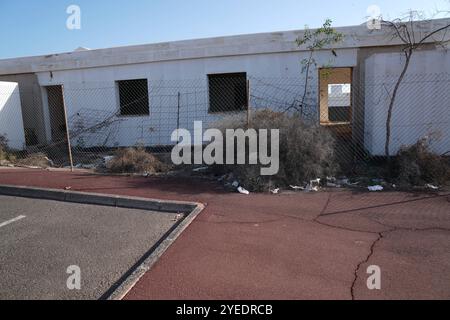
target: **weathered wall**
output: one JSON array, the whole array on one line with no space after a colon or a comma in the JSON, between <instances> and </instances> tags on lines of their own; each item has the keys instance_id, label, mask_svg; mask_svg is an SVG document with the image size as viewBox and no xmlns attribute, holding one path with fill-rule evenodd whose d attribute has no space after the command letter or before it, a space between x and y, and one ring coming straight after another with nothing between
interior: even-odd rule
<instances>
[{"instance_id":1,"label":"weathered wall","mask_svg":"<svg viewBox=\"0 0 450 320\"><path fill-rule=\"evenodd\" d=\"M391 146L390 150L393 155L397 153L401 146L414 144L418 139L432 135L436 138L432 146L434 151L441 154L450 150L450 53L438 48L433 50L428 49L417 52L413 55L408 72L398 93L397 100L393 110ZM365 103L364 110L365 128L364 133L365 146L372 155L384 155L384 150L386 138L386 122L389 103L389 95L392 91L405 60L405 55L397 51L389 53L375 53L369 56L365 63Z\"/></svg>"},{"instance_id":2,"label":"weathered wall","mask_svg":"<svg viewBox=\"0 0 450 320\"><path fill-rule=\"evenodd\" d=\"M17 75L8 75L0 76L0 81L4 81L15 82L19 84L21 105L22 105L23 124L26 130L30 132L31 135L35 135L37 142L42 144L47 142L44 120L44 112L42 103L43 101L41 94L41 88L39 84L37 76L34 74L21 74Z\"/></svg>"},{"instance_id":3,"label":"weathered wall","mask_svg":"<svg viewBox=\"0 0 450 320\"><path fill-rule=\"evenodd\" d=\"M23 150L25 143L25 139L20 98L19 84L11 82L0 82L0 135L4 135L8 140L8 146L13 149Z\"/></svg>"},{"instance_id":4,"label":"weathered wall","mask_svg":"<svg viewBox=\"0 0 450 320\"><path fill-rule=\"evenodd\" d=\"M150 117L131 117L123 118L118 133L114 132L115 139L110 135L107 144L125 146L141 143L148 145L162 145L171 144L170 135L177 126L177 94L181 91L181 102L180 123L182 128L193 129L193 122L198 119L210 124L224 114L208 114L208 96L207 75L217 73L246 72L250 80L251 91L254 96L264 95L275 100L292 101L301 94L303 78L301 71L301 60L307 57L307 53L293 52L273 54L247 55L232 57L210 58L150 63L108 67L38 73L39 82L41 86L60 84L64 85L64 95L69 118L80 116L78 123L88 122L88 119L83 119L83 114L93 110L103 111L105 115L119 111L118 93L115 81L130 79L149 79ZM337 50L337 58L328 51L317 52L316 59L319 66L330 65L338 67L352 67L356 65L356 49ZM311 89L317 93L318 81L318 70L312 70ZM268 92L262 83L268 82L275 86L290 86L296 90L286 90L271 87L272 92ZM255 107L277 107L268 100L260 99ZM253 81L252 78L263 79Z\"/></svg>"}]
</instances>

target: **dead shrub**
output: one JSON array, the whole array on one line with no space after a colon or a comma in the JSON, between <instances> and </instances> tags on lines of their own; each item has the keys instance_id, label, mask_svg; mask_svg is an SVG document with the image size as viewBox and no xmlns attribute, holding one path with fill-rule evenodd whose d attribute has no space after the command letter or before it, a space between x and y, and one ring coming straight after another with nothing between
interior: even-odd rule
<instances>
[{"instance_id":1,"label":"dead shrub","mask_svg":"<svg viewBox=\"0 0 450 320\"><path fill-rule=\"evenodd\" d=\"M7 160L7 142L8 142L6 137L2 135L0 135L0 160Z\"/></svg>"},{"instance_id":2,"label":"dead shrub","mask_svg":"<svg viewBox=\"0 0 450 320\"><path fill-rule=\"evenodd\" d=\"M14 162L16 159L15 155L12 153L8 146L8 140L6 136L4 135L0 135L0 161L7 163Z\"/></svg>"},{"instance_id":3,"label":"dead shrub","mask_svg":"<svg viewBox=\"0 0 450 320\"><path fill-rule=\"evenodd\" d=\"M448 159L434 153L430 150L430 144L428 139L424 138L419 140L415 145L402 147L396 157L396 168L399 184L417 186L429 183L438 184L444 184L450 181L450 167Z\"/></svg>"},{"instance_id":4,"label":"dead shrub","mask_svg":"<svg viewBox=\"0 0 450 320\"><path fill-rule=\"evenodd\" d=\"M269 188L276 186L303 185L311 180L336 174L338 167L335 160L334 146L335 140L329 131L318 125L305 123L300 116L277 112L267 109L252 111L250 127L256 130L263 129L280 129L280 135L280 170L276 176L260 176L260 165L233 165L233 171L243 186L252 191L265 191ZM240 115L227 117L212 126L222 131L225 137L225 129L232 129L247 128L246 116ZM269 145L268 150L271 150Z\"/></svg>"},{"instance_id":5,"label":"dead shrub","mask_svg":"<svg viewBox=\"0 0 450 320\"><path fill-rule=\"evenodd\" d=\"M151 154L146 152L145 148L141 147L131 148L120 149L116 151L115 156L112 160L110 160L107 166L110 171L116 173L144 173L153 174L158 173L165 172L169 169L167 165L163 163Z\"/></svg>"},{"instance_id":6,"label":"dead shrub","mask_svg":"<svg viewBox=\"0 0 450 320\"><path fill-rule=\"evenodd\" d=\"M47 168L52 167L52 163L47 156L43 153L35 153L27 156L26 158L17 160L16 163L20 166L27 166L43 168Z\"/></svg>"}]
</instances>

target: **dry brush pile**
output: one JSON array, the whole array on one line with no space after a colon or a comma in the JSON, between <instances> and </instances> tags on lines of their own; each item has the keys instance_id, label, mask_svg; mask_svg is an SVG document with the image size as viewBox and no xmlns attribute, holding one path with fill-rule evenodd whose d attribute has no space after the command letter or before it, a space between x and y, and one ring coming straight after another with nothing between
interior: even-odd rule
<instances>
[{"instance_id":1,"label":"dry brush pile","mask_svg":"<svg viewBox=\"0 0 450 320\"><path fill-rule=\"evenodd\" d=\"M108 162L107 167L110 172L117 173L146 173L148 174L163 173L168 171L169 167L153 155L149 153L142 147L137 147L133 148L126 148L117 150L113 158Z\"/></svg>"},{"instance_id":2,"label":"dry brush pile","mask_svg":"<svg viewBox=\"0 0 450 320\"><path fill-rule=\"evenodd\" d=\"M415 145L402 147L397 155L394 169L397 182L401 185L406 186L422 186L425 184L429 183L437 185L446 185L450 180L450 168L449 159L445 157L432 152L429 139L424 138L419 140Z\"/></svg>"},{"instance_id":3,"label":"dry brush pile","mask_svg":"<svg viewBox=\"0 0 450 320\"><path fill-rule=\"evenodd\" d=\"M246 117L242 115L235 115L227 117L213 124L212 127L221 130L224 136L227 129L260 129L279 129L280 137L279 143L280 167L278 174L271 176L260 176L261 165L236 165L232 166L222 165L218 166L223 173L231 171L241 184L251 191L265 191L274 187L285 187L291 185L304 185L311 180L334 175L338 170L335 158L334 146L335 140L329 131L318 125L305 123L300 116L277 112L267 109L253 111L250 120L250 125L248 126ZM269 145L268 150L272 150Z\"/></svg>"}]
</instances>

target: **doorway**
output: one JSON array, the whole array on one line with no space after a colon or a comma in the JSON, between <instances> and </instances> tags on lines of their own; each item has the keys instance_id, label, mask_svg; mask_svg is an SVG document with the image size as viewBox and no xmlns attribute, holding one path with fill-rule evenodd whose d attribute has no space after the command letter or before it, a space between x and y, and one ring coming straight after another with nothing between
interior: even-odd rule
<instances>
[{"instance_id":1,"label":"doorway","mask_svg":"<svg viewBox=\"0 0 450 320\"><path fill-rule=\"evenodd\" d=\"M62 85L56 85L52 86L46 86L49 113L51 133L51 143L60 143L66 140L66 126L64 105L63 90Z\"/></svg>"},{"instance_id":2,"label":"doorway","mask_svg":"<svg viewBox=\"0 0 450 320\"><path fill-rule=\"evenodd\" d=\"M324 126L350 126L352 121L352 68L325 68L319 70L320 86L320 124Z\"/></svg>"}]
</instances>

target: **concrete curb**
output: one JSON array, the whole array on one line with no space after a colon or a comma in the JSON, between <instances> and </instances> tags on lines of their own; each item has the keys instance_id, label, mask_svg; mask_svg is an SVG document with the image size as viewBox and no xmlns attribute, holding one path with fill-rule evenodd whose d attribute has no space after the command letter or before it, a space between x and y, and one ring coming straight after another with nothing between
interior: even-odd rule
<instances>
[{"instance_id":1,"label":"concrete curb","mask_svg":"<svg viewBox=\"0 0 450 320\"><path fill-rule=\"evenodd\" d=\"M89 193L71 191L29 187L23 186L0 185L0 195L22 197L40 199L60 201L75 203L97 205L109 206L132 209L150 210L164 212L189 214L201 204L193 202L165 201L155 199L124 196Z\"/></svg>"},{"instance_id":2,"label":"concrete curb","mask_svg":"<svg viewBox=\"0 0 450 320\"><path fill-rule=\"evenodd\" d=\"M160 243L157 243L155 247L150 250L148 255L146 255L144 260L140 262L133 272L122 281L120 285L111 292L106 294L102 299L107 300L122 300L133 288L138 282L155 264L159 259L177 239L182 233L202 211L204 208L203 204L195 209L187 216L177 224L162 238Z\"/></svg>"},{"instance_id":3,"label":"concrete curb","mask_svg":"<svg viewBox=\"0 0 450 320\"><path fill-rule=\"evenodd\" d=\"M145 274L151 269L158 260L193 221L204 209L205 205L193 202L167 201L152 199L134 197L111 195L78 192L62 190L35 188L22 186L0 185L0 195L59 201L64 202L135 209L183 214L182 216L162 238L129 270L99 299L102 300L122 300Z\"/></svg>"}]
</instances>

